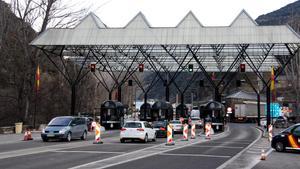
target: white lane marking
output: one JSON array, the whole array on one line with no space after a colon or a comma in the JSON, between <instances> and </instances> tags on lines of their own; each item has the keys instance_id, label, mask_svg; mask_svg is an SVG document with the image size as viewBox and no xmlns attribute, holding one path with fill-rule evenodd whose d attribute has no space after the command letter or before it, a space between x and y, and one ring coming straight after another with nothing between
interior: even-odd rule
<instances>
[{"instance_id":1,"label":"white lane marking","mask_svg":"<svg viewBox=\"0 0 300 169\"><path fill-rule=\"evenodd\" d=\"M212 147L213 148L221 148L236 149L241 149L245 147L241 147L229 146L215 146L211 145L213 146L209 146L203 145L204 146L200 145L195 145L190 147L196 147L203 148L201 147L206 148L207 147L208 148Z\"/></svg>"},{"instance_id":2,"label":"white lane marking","mask_svg":"<svg viewBox=\"0 0 300 169\"><path fill-rule=\"evenodd\" d=\"M178 143L177 144L177 139L175 146L177 146L179 147L172 147L174 148L165 145L165 143L160 144L155 146L149 147L128 153L115 156L96 161L84 164L70 168L71 169L91 168L95 168L100 169L106 168L125 163L137 160L166 152L182 148L200 143L209 141L202 138L202 139L195 142L189 144L178 146L178 145L179 143L184 144L184 142L178 141ZM150 152L145 152L146 150L151 148L152 149L157 148L162 146L164 147L168 147L170 148L159 152L155 152L149 153ZM222 133L214 135L218 140L219 138L220 137L225 137L231 133L228 126L227 131ZM132 155L130 154L135 155L135 157L130 159L118 160L118 158L123 158L121 157ZM107 162L112 161L113 159L114 163L109 163ZM102 167L101 164L101 162L105 164ZM100 166L95 166L96 164L100 165ZM144 155L141 153L145 153ZM137 154L140 153L142 154Z\"/></svg>"},{"instance_id":3,"label":"white lane marking","mask_svg":"<svg viewBox=\"0 0 300 169\"><path fill-rule=\"evenodd\" d=\"M123 154L127 152L113 152L99 151L70 151L64 150L66 151L60 150L55 150L57 151L50 151L53 152L70 153L84 153L99 154Z\"/></svg>"},{"instance_id":4,"label":"white lane marking","mask_svg":"<svg viewBox=\"0 0 300 169\"><path fill-rule=\"evenodd\" d=\"M161 153L163 154L159 154L157 155L172 156L180 156L195 157L208 157L223 158L229 158L232 156L227 156L215 155L201 154L177 154L165 153Z\"/></svg>"},{"instance_id":5,"label":"white lane marking","mask_svg":"<svg viewBox=\"0 0 300 169\"><path fill-rule=\"evenodd\" d=\"M224 168L235 160L239 157L251 147L257 142L261 139L263 133L262 132L262 131L256 128L259 133L259 135L257 139L255 140L249 145L237 154L231 158L227 161L217 168L218 169L222 169Z\"/></svg>"},{"instance_id":6,"label":"white lane marking","mask_svg":"<svg viewBox=\"0 0 300 169\"><path fill-rule=\"evenodd\" d=\"M248 145L252 143L252 142L247 143L243 142L233 141L228 141L220 142L216 142L212 141L214 142L209 142L213 144L214 143L221 144L219 143L233 144L237 144Z\"/></svg>"},{"instance_id":7,"label":"white lane marking","mask_svg":"<svg viewBox=\"0 0 300 169\"><path fill-rule=\"evenodd\" d=\"M79 142L75 142L59 144L46 146L37 147L33 148L29 148L18 150L9 151L0 153L0 159L3 159L8 158L21 156L42 153L59 150L69 149L83 147L90 146L94 145L89 141L81 141ZM117 136L115 137L110 137L113 138L120 138Z\"/></svg>"}]
</instances>

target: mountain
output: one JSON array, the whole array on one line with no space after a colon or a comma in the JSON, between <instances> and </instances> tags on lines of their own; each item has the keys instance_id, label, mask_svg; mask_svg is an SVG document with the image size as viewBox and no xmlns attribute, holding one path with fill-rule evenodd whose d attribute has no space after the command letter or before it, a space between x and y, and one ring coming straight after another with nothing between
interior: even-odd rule
<instances>
[{"instance_id":1,"label":"mountain","mask_svg":"<svg viewBox=\"0 0 300 169\"><path fill-rule=\"evenodd\" d=\"M287 24L291 26L296 32L300 32L300 2L299 0L295 2L287 5L275 11L271 12L267 14L260 15L256 20L256 22L260 25L282 25Z\"/></svg>"}]
</instances>

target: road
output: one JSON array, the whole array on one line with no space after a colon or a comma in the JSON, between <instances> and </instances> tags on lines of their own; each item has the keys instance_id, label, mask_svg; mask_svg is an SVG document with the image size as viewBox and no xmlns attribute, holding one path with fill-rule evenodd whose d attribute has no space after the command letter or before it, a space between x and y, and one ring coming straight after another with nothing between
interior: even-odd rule
<instances>
[{"instance_id":1,"label":"road","mask_svg":"<svg viewBox=\"0 0 300 169\"><path fill-rule=\"evenodd\" d=\"M0 168L11 169L26 168L30 169L39 168L47 169L58 168L99 168L130 169L134 168L145 169L162 168L166 169L199 168L216 168L221 165L246 147L254 140L259 137L259 133L253 125L243 124L230 124L230 131L210 140L205 139L203 136L194 140L184 141L180 141L181 135L176 135L176 139L175 146L165 146L166 138L160 138L155 142L149 142L146 144L137 142L131 143L119 143L119 131L111 131L103 136L104 145L98 145L92 144L93 140L91 135L86 142L78 140L70 143L62 142L51 142L43 143L40 139L32 141L7 144L0 144Z\"/></svg>"}]
</instances>

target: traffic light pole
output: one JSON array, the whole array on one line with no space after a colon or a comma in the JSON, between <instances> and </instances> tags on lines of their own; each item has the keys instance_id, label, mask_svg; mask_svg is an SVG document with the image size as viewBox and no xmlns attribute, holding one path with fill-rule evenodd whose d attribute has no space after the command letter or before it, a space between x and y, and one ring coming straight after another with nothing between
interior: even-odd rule
<instances>
[{"instance_id":1,"label":"traffic light pole","mask_svg":"<svg viewBox=\"0 0 300 169\"><path fill-rule=\"evenodd\" d=\"M270 102L270 92L271 94L270 90L270 86L267 86L266 89L267 105L267 129L268 131L268 127L271 123L271 112L270 109L271 111Z\"/></svg>"}]
</instances>

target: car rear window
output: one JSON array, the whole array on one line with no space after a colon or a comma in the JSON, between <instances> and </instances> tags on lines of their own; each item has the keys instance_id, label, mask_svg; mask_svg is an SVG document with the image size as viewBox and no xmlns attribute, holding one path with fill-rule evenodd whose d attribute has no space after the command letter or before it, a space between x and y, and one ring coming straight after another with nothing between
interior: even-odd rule
<instances>
[{"instance_id":1,"label":"car rear window","mask_svg":"<svg viewBox=\"0 0 300 169\"><path fill-rule=\"evenodd\" d=\"M129 122L125 124L124 127L129 128L141 128L142 127L141 123L131 122Z\"/></svg>"},{"instance_id":2,"label":"car rear window","mask_svg":"<svg viewBox=\"0 0 300 169\"><path fill-rule=\"evenodd\" d=\"M181 124L181 122L179 121L172 121L169 123L177 124Z\"/></svg>"},{"instance_id":3,"label":"car rear window","mask_svg":"<svg viewBox=\"0 0 300 169\"><path fill-rule=\"evenodd\" d=\"M200 120L200 118L198 117L192 117L191 120Z\"/></svg>"},{"instance_id":4,"label":"car rear window","mask_svg":"<svg viewBox=\"0 0 300 169\"><path fill-rule=\"evenodd\" d=\"M72 118L56 118L52 120L51 120L49 124L47 125L52 126L68 126L72 120Z\"/></svg>"},{"instance_id":5,"label":"car rear window","mask_svg":"<svg viewBox=\"0 0 300 169\"><path fill-rule=\"evenodd\" d=\"M165 127L166 125L166 123L164 122L154 122L153 125L153 127Z\"/></svg>"}]
</instances>

